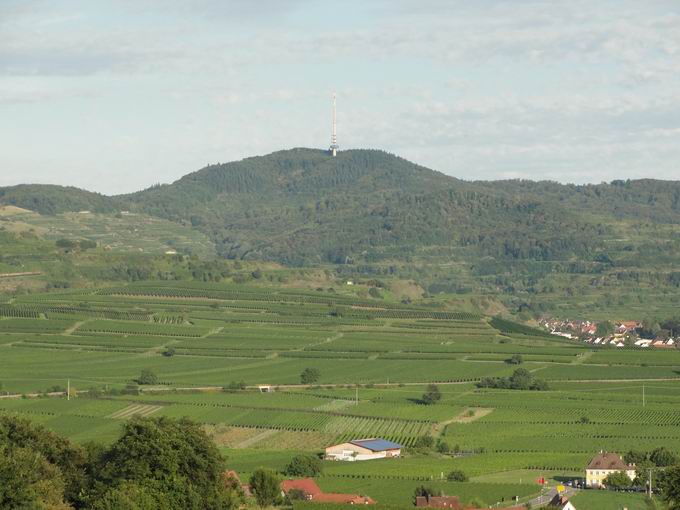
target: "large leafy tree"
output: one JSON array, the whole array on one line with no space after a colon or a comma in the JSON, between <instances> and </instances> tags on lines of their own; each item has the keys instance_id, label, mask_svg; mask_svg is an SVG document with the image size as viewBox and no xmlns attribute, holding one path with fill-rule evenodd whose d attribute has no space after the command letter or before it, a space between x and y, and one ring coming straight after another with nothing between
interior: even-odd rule
<instances>
[{"instance_id":1,"label":"large leafy tree","mask_svg":"<svg viewBox=\"0 0 680 510\"><path fill-rule=\"evenodd\" d=\"M604 483L607 488L616 489L620 489L632 486L632 483L630 479L624 471L620 471L609 474L605 479Z\"/></svg>"},{"instance_id":2,"label":"large leafy tree","mask_svg":"<svg viewBox=\"0 0 680 510\"><path fill-rule=\"evenodd\" d=\"M235 493L227 488L223 482L224 462L216 447L199 425L187 419L173 420L164 418L135 418L126 424L122 435L99 459L91 496L91 502L103 498L113 502L129 500L148 501L147 496L151 496L157 508L209 510L221 510L234 508L239 502Z\"/></svg>"},{"instance_id":3,"label":"large leafy tree","mask_svg":"<svg viewBox=\"0 0 680 510\"><path fill-rule=\"evenodd\" d=\"M425 392L422 397L422 402L428 405L434 404L441 399L441 393L437 385L433 384L429 384L427 387Z\"/></svg>"},{"instance_id":4,"label":"large leafy tree","mask_svg":"<svg viewBox=\"0 0 680 510\"><path fill-rule=\"evenodd\" d=\"M84 450L41 426L24 419L13 416L0 416L0 503L0 508L13 508L12 504L8 502L22 495L26 502L49 503L56 508L64 501L79 503L86 476L86 455Z\"/></svg>"},{"instance_id":5,"label":"large leafy tree","mask_svg":"<svg viewBox=\"0 0 680 510\"><path fill-rule=\"evenodd\" d=\"M249 481L251 489L256 499L257 503L260 507L265 507L274 504L281 496L280 480L275 471L268 469L261 468L254 471Z\"/></svg>"},{"instance_id":6,"label":"large leafy tree","mask_svg":"<svg viewBox=\"0 0 680 510\"><path fill-rule=\"evenodd\" d=\"M26 448L16 448L0 447L0 508L9 510L18 509L36 509L64 510L73 508L64 501L64 480L60 469L46 460L44 456L32 449Z\"/></svg>"},{"instance_id":7,"label":"large leafy tree","mask_svg":"<svg viewBox=\"0 0 680 510\"><path fill-rule=\"evenodd\" d=\"M673 465L678 463L678 456L664 447L660 447L650 452L649 458L655 465L661 467L665 467Z\"/></svg>"},{"instance_id":8,"label":"large leafy tree","mask_svg":"<svg viewBox=\"0 0 680 510\"><path fill-rule=\"evenodd\" d=\"M667 469L660 474L659 485L662 490L664 498L668 504L669 510L680 510L680 464Z\"/></svg>"},{"instance_id":9,"label":"large leafy tree","mask_svg":"<svg viewBox=\"0 0 680 510\"><path fill-rule=\"evenodd\" d=\"M291 459L290 463L286 467L284 472L287 476L300 477L314 477L319 475L322 470L322 463L318 456L308 455L300 454L302 455L297 455Z\"/></svg>"}]
</instances>

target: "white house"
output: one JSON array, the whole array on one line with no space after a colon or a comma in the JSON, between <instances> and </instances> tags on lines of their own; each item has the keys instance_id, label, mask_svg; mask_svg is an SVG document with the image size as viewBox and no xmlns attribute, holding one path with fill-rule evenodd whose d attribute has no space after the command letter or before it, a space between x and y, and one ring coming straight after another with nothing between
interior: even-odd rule
<instances>
[{"instance_id":1,"label":"white house","mask_svg":"<svg viewBox=\"0 0 680 510\"><path fill-rule=\"evenodd\" d=\"M549 508L556 508L560 510L577 510L565 495L556 494L549 504Z\"/></svg>"},{"instance_id":2,"label":"white house","mask_svg":"<svg viewBox=\"0 0 680 510\"><path fill-rule=\"evenodd\" d=\"M331 460L353 461L370 460L384 458L400 457L402 445L383 439L377 439L373 438L356 440L327 447L325 450L325 458Z\"/></svg>"},{"instance_id":3,"label":"white house","mask_svg":"<svg viewBox=\"0 0 680 510\"><path fill-rule=\"evenodd\" d=\"M604 481L608 475L618 472L624 472L632 482L635 478L636 474L634 464L626 464L620 455L614 453L610 453L601 451L590 462L586 469L586 487L600 488L604 486Z\"/></svg>"}]
</instances>

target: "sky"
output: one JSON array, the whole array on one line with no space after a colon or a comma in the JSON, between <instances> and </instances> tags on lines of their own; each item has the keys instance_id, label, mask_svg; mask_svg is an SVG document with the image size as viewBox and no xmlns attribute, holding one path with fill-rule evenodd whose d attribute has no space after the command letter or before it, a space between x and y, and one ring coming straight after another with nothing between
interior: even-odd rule
<instances>
[{"instance_id":1,"label":"sky","mask_svg":"<svg viewBox=\"0 0 680 510\"><path fill-rule=\"evenodd\" d=\"M379 148L453 176L465 179L528 179L580 183L641 178L680 179L680 0L341 0L0 0L0 186L36 182L77 186L107 194L126 193L173 180L202 167L294 147L327 148L330 142L331 94L337 92L340 149Z\"/></svg>"}]
</instances>

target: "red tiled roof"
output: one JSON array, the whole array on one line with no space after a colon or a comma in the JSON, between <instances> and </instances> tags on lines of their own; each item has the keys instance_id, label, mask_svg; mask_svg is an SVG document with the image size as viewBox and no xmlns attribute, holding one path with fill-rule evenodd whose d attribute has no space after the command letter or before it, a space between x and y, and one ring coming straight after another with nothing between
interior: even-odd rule
<instances>
[{"instance_id":1,"label":"red tiled roof","mask_svg":"<svg viewBox=\"0 0 680 510\"><path fill-rule=\"evenodd\" d=\"M446 508L454 510L462 510L462 506L457 496L420 496L416 498L416 507L442 508Z\"/></svg>"},{"instance_id":2,"label":"red tiled roof","mask_svg":"<svg viewBox=\"0 0 680 510\"><path fill-rule=\"evenodd\" d=\"M313 501L328 503L357 504L373 504L375 503L371 498L352 494L321 493L312 497Z\"/></svg>"},{"instance_id":3,"label":"red tiled roof","mask_svg":"<svg viewBox=\"0 0 680 510\"><path fill-rule=\"evenodd\" d=\"M281 489L286 494L292 490L300 490L310 497L311 500L320 502L354 504L372 504L376 502L369 497L352 494L324 493L317 484L313 478L306 478L305 479L285 480L281 482Z\"/></svg>"},{"instance_id":4,"label":"red tiled roof","mask_svg":"<svg viewBox=\"0 0 680 510\"><path fill-rule=\"evenodd\" d=\"M322 493L322 491L313 479L309 478L304 478L306 479L285 480L281 482L281 487L283 492L287 494L290 490L294 490L294 489L303 491L306 494L314 497Z\"/></svg>"},{"instance_id":5,"label":"red tiled roof","mask_svg":"<svg viewBox=\"0 0 680 510\"><path fill-rule=\"evenodd\" d=\"M615 453L600 452L592 459L587 468L588 469L612 470L623 471L629 469L629 467L619 455Z\"/></svg>"}]
</instances>

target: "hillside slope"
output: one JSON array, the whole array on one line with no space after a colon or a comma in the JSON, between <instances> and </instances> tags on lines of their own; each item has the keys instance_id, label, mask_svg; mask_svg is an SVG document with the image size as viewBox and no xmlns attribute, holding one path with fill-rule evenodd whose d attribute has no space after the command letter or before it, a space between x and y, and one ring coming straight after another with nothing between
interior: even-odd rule
<instances>
[{"instance_id":1,"label":"hillside slope","mask_svg":"<svg viewBox=\"0 0 680 510\"><path fill-rule=\"evenodd\" d=\"M337 273L374 275L398 273L400 277L415 280L429 292L465 293L480 292L513 296L510 309L540 311L548 307L621 309L625 315L634 307L645 307L652 301L666 307L676 306L680 275L680 181L639 180L580 186L546 182L519 181L471 182L453 178L378 150L345 150L332 159L324 150L294 149L212 166L187 175L177 181L124 196L109 197L72 188L49 186L18 186L0 189L0 204L15 205L48 214L82 210L109 212L125 209L170 220L203 232L214 242L219 256L235 259L277 261L292 265L338 264Z\"/></svg>"},{"instance_id":2,"label":"hillside slope","mask_svg":"<svg viewBox=\"0 0 680 510\"><path fill-rule=\"evenodd\" d=\"M262 258L297 264L357 260L403 259L432 251L449 255L462 249L478 255L504 259L557 260L590 257L602 247L602 236L614 236L611 223L629 219L675 224L680 223L680 184L649 180L586 186L561 185L556 183L523 181L465 182L425 168L381 151L355 150L341 152L336 159L319 150L295 149L225 164L210 166L172 183L119 198L147 213L191 224L211 234L223 255L231 258Z\"/></svg>"}]
</instances>

